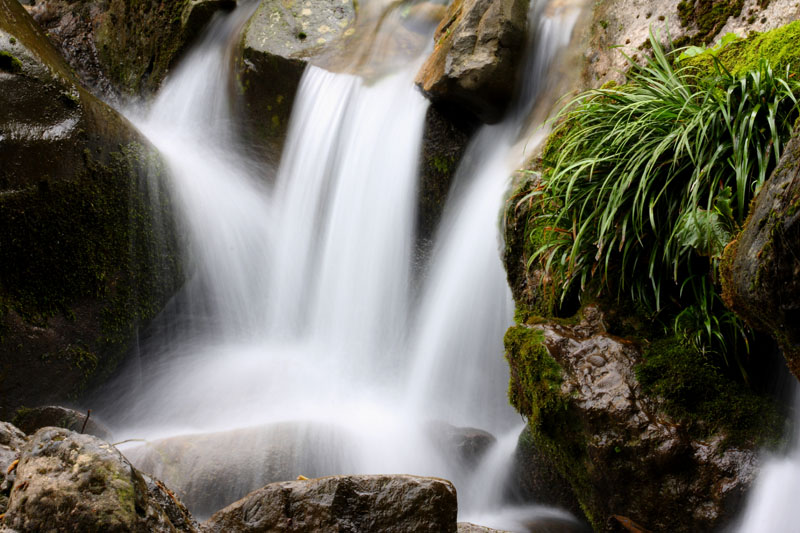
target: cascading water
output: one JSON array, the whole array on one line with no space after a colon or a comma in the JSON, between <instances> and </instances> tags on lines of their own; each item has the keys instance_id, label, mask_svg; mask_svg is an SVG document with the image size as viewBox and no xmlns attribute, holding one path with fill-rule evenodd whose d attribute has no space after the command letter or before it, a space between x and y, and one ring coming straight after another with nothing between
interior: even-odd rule
<instances>
[{"instance_id":1,"label":"cascading water","mask_svg":"<svg viewBox=\"0 0 800 533\"><path fill-rule=\"evenodd\" d=\"M124 374L108 400L107 418L120 428L121 438L169 439L125 450L136 463L169 481L172 465L157 461L172 449L189 465L217 468L219 496L193 501L194 511L203 516L266 482L306 475L345 473L407 473L448 477L460 488L462 514L498 512L502 482L521 424L505 397L508 375L502 356L502 335L511 322L512 303L499 257L498 218L508 175L523 162L516 143L522 122L515 119L480 131L460 168L420 295L412 293L412 274L417 166L427 101L413 88L414 64L368 83L360 77L308 67L296 98L284 154L272 185L238 145L229 107L230 46L254 7L250 2L219 22L168 82L146 115L134 121L163 154L173 177L172 188L189 238L186 268L190 278L182 296L181 324L144 353L136 376ZM475 472L459 467L432 437L430 419L483 428L504 437ZM566 7L543 18L530 74L541 79L554 53L546 27L556 25L556 34L568 39L576 12ZM534 85L515 109L525 115L538 90ZM513 528L513 519L504 515L503 526ZM536 19L545 4L534 2ZM189 446L180 436L194 434Z\"/></svg>"}]
</instances>

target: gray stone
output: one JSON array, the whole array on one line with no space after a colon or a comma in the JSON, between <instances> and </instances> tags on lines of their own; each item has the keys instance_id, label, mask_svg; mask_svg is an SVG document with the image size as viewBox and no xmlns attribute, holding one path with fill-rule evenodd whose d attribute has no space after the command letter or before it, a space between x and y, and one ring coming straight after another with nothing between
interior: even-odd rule
<instances>
[{"instance_id":1,"label":"gray stone","mask_svg":"<svg viewBox=\"0 0 800 533\"><path fill-rule=\"evenodd\" d=\"M320 61L327 51L352 30L356 12L355 3L350 0L289 0L263 0L245 27L238 67L239 84L243 97L247 129L256 142L264 159L276 165L279 159L298 85L307 64Z\"/></svg>"},{"instance_id":2,"label":"gray stone","mask_svg":"<svg viewBox=\"0 0 800 533\"><path fill-rule=\"evenodd\" d=\"M452 484L446 480L402 475L362 475L358 476L337 476L270 484L250 494L241 500L214 514L203 526L208 533L307 532L331 533L345 531L359 532L374 531L391 531L397 533L455 533L457 509L456 492Z\"/></svg>"},{"instance_id":3,"label":"gray stone","mask_svg":"<svg viewBox=\"0 0 800 533\"><path fill-rule=\"evenodd\" d=\"M152 499L146 481L113 446L90 435L80 435L65 429L45 428L38 431L23 448L4 523L7 527L24 531L140 532L197 532L190 519L179 527L171 521L162 504L179 505L173 498Z\"/></svg>"},{"instance_id":4,"label":"gray stone","mask_svg":"<svg viewBox=\"0 0 800 533\"><path fill-rule=\"evenodd\" d=\"M25 434L34 434L38 429L49 426L64 428L77 432L81 432L96 436L104 440L111 440L112 436L109 429L89 415L88 421L86 413L81 413L75 410L59 406L44 406L33 408L22 408L17 411L13 420L14 424Z\"/></svg>"},{"instance_id":5,"label":"gray stone","mask_svg":"<svg viewBox=\"0 0 800 533\"><path fill-rule=\"evenodd\" d=\"M434 37L435 49L417 75L416 82L423 92L434 101L465 109L486 123L494 123L500 120L513 94L518 73L517 68L522 57L526 31L529 0L454 0L436 31Z\"/></svg>"}]
</instances>

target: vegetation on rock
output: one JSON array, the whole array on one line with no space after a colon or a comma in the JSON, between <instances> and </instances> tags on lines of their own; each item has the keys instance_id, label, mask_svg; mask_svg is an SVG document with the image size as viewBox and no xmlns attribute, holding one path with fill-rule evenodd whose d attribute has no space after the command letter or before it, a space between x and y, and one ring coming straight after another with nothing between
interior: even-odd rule
<instances>
[{"instance_id":1,"label":"vegetation on rock","mask_svg":"<svg viewBox=\"0 0 800 533\"><path fill-rule=\"evenodd\" d=\"M777 71L764 58L752 69L734 74L713 54L713 69L709 74L691 64L674 63L680 51L664 53L655 37L651 38L654 56L642 67L632 62L627 84L591 90L577 97L558 115L561 119L543 154L540 183L520 201L533 203L535 214L528 238L535 247L529 261L544 272L540 284L557 293L561 301L572 291L611 290L645 304L653 314L671 309L673 330L697 350L720 354L732 365L739 347L747 347L748 331L744 323L724 307L719 294L718 265L725 247L742 227L750 200L777 163L799 111L795 95L800 93L800 82L794 80L788 67Z\"/></svg>"}]
</instances>

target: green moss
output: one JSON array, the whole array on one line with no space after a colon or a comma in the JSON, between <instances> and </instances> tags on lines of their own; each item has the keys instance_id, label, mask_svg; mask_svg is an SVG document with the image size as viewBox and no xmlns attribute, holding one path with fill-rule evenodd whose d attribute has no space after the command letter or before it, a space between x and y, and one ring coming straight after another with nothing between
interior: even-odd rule
<instances>
[{"instance_id":1,"label":"green moss","mask_svg":"<svg viewBox=\"0 0 800 533\"><path fill-rule=\"evenodd\" d=\"M81 339L57 355L72 363L82 376L78 394L94 379L111 371L125 352L137 326L153 317L174 292L180 277L180 263L166 191L154 192L147 172L162 173L157 156L152 150L133 142L112 154L107 165L95 160L89 151L85 152L86 170L72 180L51 180L44 176L37 186L0 197L0 245L4 259L0 264L1 313L11 308L30 324L43 327L55 316L74 322L76 308L96 301L98 308L89 315L98 323L87 329L97 330L96 336Z\"/></svg>"},{"instance_id":2,"label":"green moss","mask_svg":"<svg viewBox=\"0 0 800 533\"><path fill-rule=\"evenodd\" d=\"M727 69L735 76L739 76L749 71L758 69L761 59L768 59L773 70L783 70L788 67L796 76L800 71L800 21L796 21L782 27L763 33L755 33L748 37L734 40L713 53L720 62ZM690 59L687 63L709 73L713 72L714 64L712 54L708 52Z\"/></svg>"},{"instance_id":3,"label":"green moss","mask_svg":"<svg viewBox=\"0 0 800 533\"><path fill-rule=\"evenodd\" d=\"M518 412L527 418L530 434L536 446L551 459L560 475L569 482L587 518L596 528L601 525L593 518L600 515L592 505L592 490L589 474L590 461L586 453L588 437L579 418L569 407L569 399L562 391L563 372L558 362L553 359L544 345L542 334L538 329L518 325L510 328L505 334L504 343L511 373L508 399Z\"/></svg>"},{"instance_id":4,"label":"green moss","mask_svg":"<svg viewBox=\"0 0 800 533\"><path fill-rule=\"evenodd\" d=\"M717 434L725 434L731 443L747 443L755 445L774 445L780 440L783 428L783 419L776 405L771 399L759 395L727 377L704 356L684 346L674 338L665 338L652 343L644 353L644 360L636 369L636 374L644 392L650 396L661 398L666 412L689 429L690 434L697 438L704 438Z\"/></svg>"},{"instance_id":5,"label":"green moss","mask_svg":"<svg viewBox=\"0 0 800 533\"><path fill-rule=\"evenodd\" d=\"M705 44L711 41L730 17L738 17L742 11L744 0L683 0L677 6L679 18L684 27L696 26L698 31L692 38L692 42Z\"/></svg>"},{"instance_id":6,"label":"green moss","mask_svg":"<svg viewBox=\"0 0 800 533\"><path fill-rule=\"evenodd\" d=\"M0 71L11 73L18 73L22 71L22 65L21 61L14 56L8 52L0 50Z\"/></svg>"}]
</instances>

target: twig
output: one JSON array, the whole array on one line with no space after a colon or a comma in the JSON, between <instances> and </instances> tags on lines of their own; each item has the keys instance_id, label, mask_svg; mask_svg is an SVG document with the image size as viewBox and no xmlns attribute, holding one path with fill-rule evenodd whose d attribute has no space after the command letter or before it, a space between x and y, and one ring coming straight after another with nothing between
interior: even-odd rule
<instances>
[{"instance_id":1,"label":"twig","mask_svg":"<svg viewBox=\"0 0 800 533\"><path fill-rule=\"evenodd\" d=\"M87 412L86 416L81 429L80 433L83 434L91 414L91 409L88 409Z\"/></svg>"}]
</instances>

